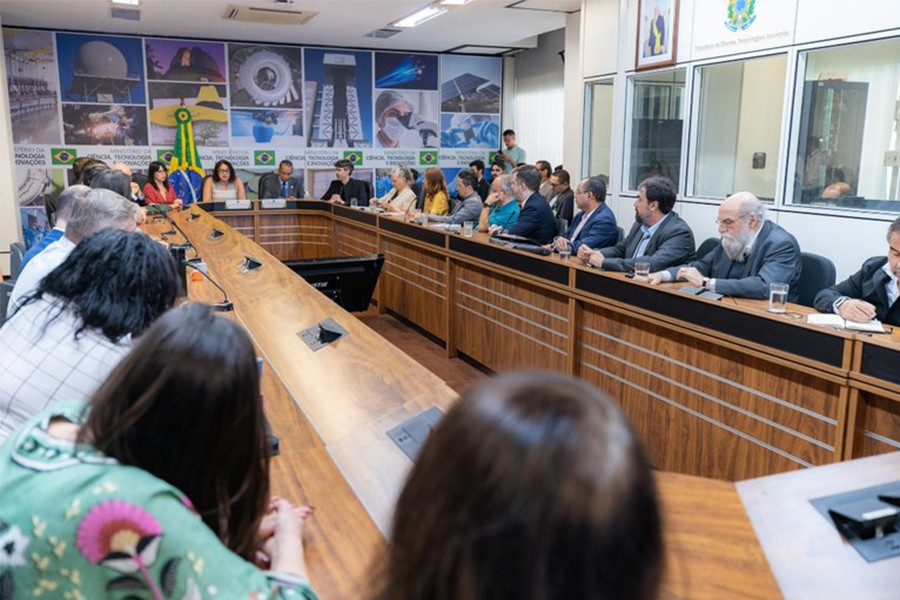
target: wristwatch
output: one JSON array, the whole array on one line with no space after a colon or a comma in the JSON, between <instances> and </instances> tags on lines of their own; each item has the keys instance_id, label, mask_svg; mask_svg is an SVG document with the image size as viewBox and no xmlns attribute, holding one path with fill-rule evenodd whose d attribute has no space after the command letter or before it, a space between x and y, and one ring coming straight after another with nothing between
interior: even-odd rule
<instances>
[{"instance_id":1,"label":"wristwatch","mask_svg":"<svg viewBox=\"0 0 900 600\"><path fill-rule=\"evenodd\" d=\"M832 306L833 311L835 314L839 314L839 310L840 306L844 304L844 303L852 298L846 296L842 296L835 300Z\"/></svg>"}]
</instances>

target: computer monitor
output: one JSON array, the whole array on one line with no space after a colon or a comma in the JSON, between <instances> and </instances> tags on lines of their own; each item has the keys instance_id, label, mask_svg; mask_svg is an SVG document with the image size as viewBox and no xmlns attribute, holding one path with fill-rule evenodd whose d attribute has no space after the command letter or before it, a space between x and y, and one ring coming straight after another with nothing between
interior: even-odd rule
<instances>
[{"instance_id":1,"label":"computer monitor","mask_svg":"<svg viewBox=\"0 0 900 600\"><path fill-rule=\"evenodd\" d=\"M384 262L384 254L368 254L360 256L288 261L284 263L314 287L348 311L355 312L367 310Z\"/></svg>"}]
</instances>

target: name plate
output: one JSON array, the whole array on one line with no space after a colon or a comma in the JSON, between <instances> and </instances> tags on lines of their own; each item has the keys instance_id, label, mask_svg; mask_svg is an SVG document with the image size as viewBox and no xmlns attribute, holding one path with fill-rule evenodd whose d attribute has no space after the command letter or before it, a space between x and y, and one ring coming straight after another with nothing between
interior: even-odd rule
<instances>
[{"instance_id":1,"label":"name plate","mask_svg":"<svg viewBox=\"0 0 900 600\"><path fill-rule=\"evenodd\" d=\"M261 199L261 207L264 209L283 209L287 207L287 202L285 198L272 198L268 199Z\"/></svg>"},{"instance_id":2,"label":"name plate","mask_svg":"<svg viewBox=\"0 0 900 600\"><path fill-rule=\"evenodd\" d=\"M243 200L233 199L231 200L225 200L225 206L226 210L247 210L251 209L252 204L252 200Z\"/></svg>"}]
</instances>

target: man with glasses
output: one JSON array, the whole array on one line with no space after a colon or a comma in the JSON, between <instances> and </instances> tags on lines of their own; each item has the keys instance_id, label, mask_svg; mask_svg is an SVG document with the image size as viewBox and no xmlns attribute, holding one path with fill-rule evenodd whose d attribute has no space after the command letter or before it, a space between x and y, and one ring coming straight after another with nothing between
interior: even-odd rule
<instances>
[{"instance_id":1,"label":"man with glasses","mask_svg":"<svg viewBox=\"0 0 900 600\"><path fill-rule=\"evenodd\" d=\"M563 169L560 169L550 175L549 181L551 187L552 195L548 197L549 204L555 218L560 219L565 219L567 228L572 223L574 208L574 195L570 185L570 174Z\"/></svg>"},{"instance_id":2,"label":"man with glasses","mask_svg":"<svg viewBox=\"0 0 900 600\"><path fill-rule=\"evenodd\" d=\"M556 239L556 250L561 251L567 244L571 246L572 252L579 253L581 247L607 247L616 243L618 233L616 219L612 211L605 202L606 194L606 185L603 177L595 176L583 180L577 186L575 193L575 202L581 212L576 216L564 235Z\"/></svg>"},{"instance_id":3,"label":"man with glasses","mask_svg":"<svg viewBox=\"0 0 900 600\"><path fill-rule=\"evenodd\" d=\"M305 197L304 185L302 177L293 177L293 163L289 160L282 160L277 171L277 177L266 176L261 181L260 198L265 199L284 198L288 200L294 200Z\"/></svg>"},{"instance_id":4,"label":"man with glasses","mask_svg":"<svg viewBox=\"0 0 900 600\"><path fill-rule=\"evenodd\" d=\"M498 175L491 182L492 193L487 198L482 208L478 225L478 231L487 232L493 227L502 230L507 229L515 223L519 216L520 208L513 193L511 175Z\"/></svg>"},{"instance_id":5,"label":"man with glasses","mask_svg":"<svg viewBox=\"0 0 900 600\"><path fill-rule=\"evenodd\" d=\"M763 299L768 297L770 283L786 283L790 284L788 300L795 303L799 295L798 284L801 272L800 248L795 238L778 225L765 219L765 207L752 193L744 191L730 196L719 207L717 223L722 242L706 255L686 265L652 273L648 281L653 284L671 281L686 281L693 285L725 296Z\"/></svg>"}]
</instances>

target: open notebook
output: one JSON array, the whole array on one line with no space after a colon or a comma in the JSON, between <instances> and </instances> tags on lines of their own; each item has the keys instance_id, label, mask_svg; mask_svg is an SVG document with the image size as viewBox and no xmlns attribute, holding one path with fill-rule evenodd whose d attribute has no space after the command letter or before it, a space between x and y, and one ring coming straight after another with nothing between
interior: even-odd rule
<instances>
[{"instance_id":1,"label":"open notebook","mask_svg":"<svg viewBox=\"0 0 900 600\"><path fill-rule=\"evenodd\" d=\"M866 323L861 323L844 320L840 315L834 314L823 314L809 314L806 321L811 324L828 326L852 330L875 333L887 333L880 321L874 319Z\"/></svg>"}]
</instances>

